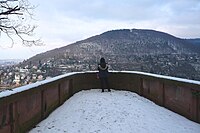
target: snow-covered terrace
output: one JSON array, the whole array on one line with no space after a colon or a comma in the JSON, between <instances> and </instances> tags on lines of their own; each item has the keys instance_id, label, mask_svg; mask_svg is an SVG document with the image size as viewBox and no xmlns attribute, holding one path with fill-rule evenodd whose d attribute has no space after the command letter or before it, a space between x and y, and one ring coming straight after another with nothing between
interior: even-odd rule
<instances>
[{"instance_id":1,"label":"snow-covered terrace","mask_svg":"<svg viewBox=\"0 0 200 133\"><path fill-rule=\"evenodd\" d=\"M107 92L101 93L101 90L97 89L90 90L82 91L77 93L68 100L60 107L53 112L48 118L44 120L29 132L32 133L200 133L200 125L185 118L184 117L164 108L157 105L149 100L142 97L134 93L127 91L119 91L112 90L112 92Z\"/></svg>"},{"instance_id":2,"label":"snow-covered terrace","mask_svg":"<svg viewBox=\"0 0 200 133\"><path fill-rule=\"evenodd\" d=\"M32 132L76 132L94 132L121 132L125 133L134 132L160 132L164 133L173 132L188 132L195 133L200 132L200 105L200 100L199 96L200 92L200 82L196 81L139 72L112 72L110 76L110 85L112 89L111 93L107 92L103 93L98 89L100 85L95 72L83 72L79 73L71 73L33 84L21 87L11 90L4 91L0 93L0 133L19 132L25 132L33 128ZM46 119L38 125L37 125L42 119ZM59 105L63 105L56 110L55 110ZM144 98L145 97L151 100L150 101ZM50 114L53 110L54 112Z\"/></svg>"}]
</instances>

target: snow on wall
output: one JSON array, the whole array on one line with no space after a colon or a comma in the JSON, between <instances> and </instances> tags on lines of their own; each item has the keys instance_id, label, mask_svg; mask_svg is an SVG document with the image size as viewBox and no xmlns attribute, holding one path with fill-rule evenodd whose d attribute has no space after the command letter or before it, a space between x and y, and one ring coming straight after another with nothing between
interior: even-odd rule
<instances>
[{"instance_id":1,"label":"snow on wall","mask_svg":"<svg viewBox=\"0 0 200 133\"><path fill-rule=\"evenodd\" d=\"M34 83L27 85L12 89L2 91L1 93L0 91L0 98L6 97L20 92L25 91L30 89L35 88L41 85L47 84L51 82L53 82L60 79L64 78L68 76L75 75L73 74L83 73L81 72L71 72L73 73L68 73L63 75L57 76L53 78L48 79Z\"/></svg>"},{"instance_id":2,"label":"snow on wall","mask_svg":"<svg viewBox=\"0 0 200 133\"><path fill-rule=\"evenodd\" d=\"M37 87L41 85L47 84L54 81L76 74L91 73L98 72L96 71L90 71L86 72L73 72L62 75L49 79L41 81L31 84L16 88L8 90L3 90L5 91L0 92L0 98L6 97L23 91L29 90L29 89ZM145 75L154 77L163 79L167 79L181 82L193 84L200 85L200 81L190 80L181 78L166 76L154 74L142 72L134 71L111 71L109 72L118 73L130 73L134 74Z\"/></svg>"},{"instance_id":3,"label":"snow on wall","mask_svg":"<svg viewBox=\"0 0 200 133\"><path fill-rule=\"evenodd\" d=\"M177 81L187 83L193 84L200 85L200 81L192 80L182 78L167 76L161 75L149 73L142 72L136 71L119 71L125 73L130 73L142 75L145 75L158 78L163 79L165 79Z\"/></svg>"}]
</instances>

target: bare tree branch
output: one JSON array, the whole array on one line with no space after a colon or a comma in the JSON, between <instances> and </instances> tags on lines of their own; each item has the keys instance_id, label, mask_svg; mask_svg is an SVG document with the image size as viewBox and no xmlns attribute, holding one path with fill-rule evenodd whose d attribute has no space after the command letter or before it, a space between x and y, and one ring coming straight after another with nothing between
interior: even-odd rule
<instances>
[{"instance_id":1,"label":"bare tree branch","mask_svg":"<svg viewBox=\"0 0 200 133\"><path fill-rule=\"evenodd\" d=\"M38 45L42 45L42 43L40 39L27 39L34 35L33 34L34 31L36 27L37 26L29 24L29 22L32 18L33 14L31 12L35 7L30 4L28 0L0 0L0 38L1 36L1 32L5 34L9 38L10 38L12 43L11 45L13 46L15 41L12 36L14 36L18 37L21 41L23 45L27 46Z\"/></svg>"},{"instance_id":2,"label":"bare tree branch","mask_svg":"<svg viewBox=\"0 0 200 133\"><path fill-rule=\"evenodd\" d=\"M0 13L0 15L9 15L11 14L24 15L21 13L16 12L21 10L20 9L18 6L17 6L13 8L8 8L4 6L1 7L7 9L7 11L3 12Z\"/></svg>"}]
</instances>

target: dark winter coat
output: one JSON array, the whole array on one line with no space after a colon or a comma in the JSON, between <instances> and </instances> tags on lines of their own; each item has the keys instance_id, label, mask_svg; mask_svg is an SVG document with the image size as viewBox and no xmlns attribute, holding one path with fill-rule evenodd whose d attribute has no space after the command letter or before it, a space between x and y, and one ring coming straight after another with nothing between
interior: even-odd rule
<instances>
[{"instance_id":1,"label":"dark winter coat","mask_svg":"<svg viewBox=\"0 0 200 133\"><path fill-rule=\"evenodd\" d=\"M98 68L99 72L98 74L99 78L107 78L108 76L108 66L105 62L103 63L98 64Z\"/></svg>"}]
</instances>

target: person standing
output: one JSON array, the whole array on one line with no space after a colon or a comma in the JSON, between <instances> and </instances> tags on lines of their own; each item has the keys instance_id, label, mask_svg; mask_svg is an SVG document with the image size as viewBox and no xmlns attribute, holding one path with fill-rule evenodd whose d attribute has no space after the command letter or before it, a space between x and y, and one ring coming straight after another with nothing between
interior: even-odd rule
<instances>
[{"instance_id":1,"label":"person standing","mask_svg":"<svg viewBox=\"0 0 200 133\"><path fill-rule=\"evenodd\" d=\"M111 91L109 87L108 78L109 74L108 70L108 66L107 63L106 63L104 58L103 57L100 59L100 63L98 65L98 69L99 73L98 71L98 76L100 80L102 91L103 93L104 91L104 89L108 89L109 93Z\"/></svg>"}]
</instances>

